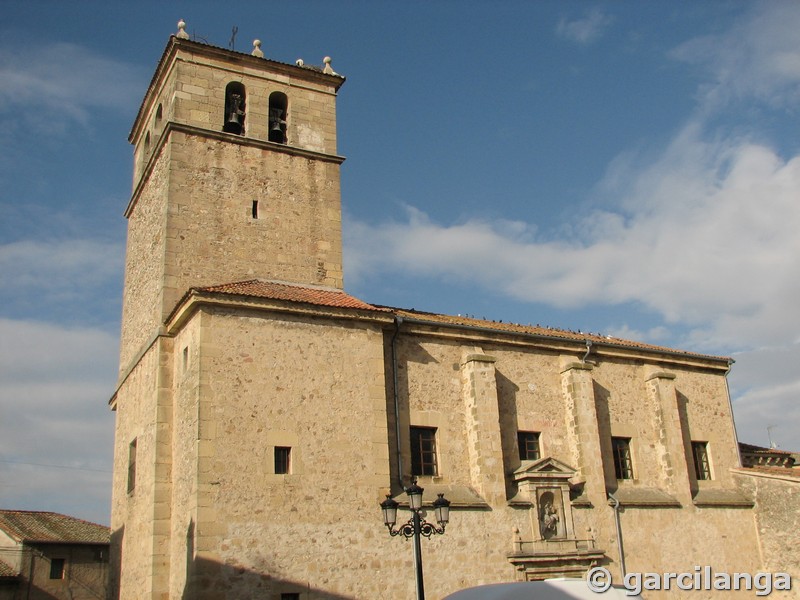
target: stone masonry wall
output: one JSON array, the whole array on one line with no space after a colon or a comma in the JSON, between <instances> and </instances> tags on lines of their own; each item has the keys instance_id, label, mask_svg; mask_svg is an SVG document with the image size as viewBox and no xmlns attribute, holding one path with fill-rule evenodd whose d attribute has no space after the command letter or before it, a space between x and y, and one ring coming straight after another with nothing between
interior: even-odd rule
<instances>
[{"instance_id":1,"label":"stone masonry wall","mask_svg":"<svg viewBox=\"0 0 800 600\"><path fill-rule=\"evenodd\" d=\"M338 287L342 285L341 230L338 165L176 132L171 139L172 171L168 217L164 311L170 310L189 287L226 283L256 278L273 279ZM258 202L258 218L253 217L253 201Z\"/></svg>"},{"instance_id":2,"label":"stone masonry wall","mask_svg":"<svg viewBox=\"0 0 800 600\"><path fill-rule=\"evenodd\" d=\"M116 560L124 559L124 570L115 573L119 580L112 580L112 589L122 590L121 598L132 598L133 594L124 592L129 589L139 589L148 590L152 582L152 552L155 463L154 459L156 442L155 417L157 392L156 388L158 355L157 348L152 348L143 358L116 394L116 408L115 440L111 514L112 552ZM137 444L136 486L132 493L128 494L127 485L130 443L135 439Z\"/></svg>"},{"instance_id":3,"label":"stone masonry wall","mask_svg":"<svg viewBox=\"0 0 800 600\"><path fill-rule=\"evenodd\" d=\"M609 567L619 578L616 531L613 511L606 501L604 463L615 485L612 457L597 454L609 447L611 435L631 436L636 479L619 485L666 490L669 477L663 461L664 452L675 454L669 460L684 461L681 503L677 508L623 507L621 515L628 570L691 572L695 564L710 564L716 569L756 573L759 563L751 508L695 507L688 492L687 462L692 460L681 448L682 431L675 431L681 418L689 429L686 435L705 435L716 448L715 480L700 483L731 490L732 486L723 471L737 465L729 447L736 448L731 432L723 372L705 372L675 364L655 366L674 373L673 401L666 401L660 415L648 398L647 379L655 367L649 363L593 355L594 366L582 372L589 378L591 405L583 418L594 416L595 422L587 432L602 439L594 442L594 453L584 458L591 469L601 468L588 477L587 488L593 507L573 509L577 538L593 538L609 559ZM436 426L440 471L438 477L420 477L420 484L471 485L475 478L470 469L474 443L469 435L471 418L465 412L461 396L458 366L463 352L472 352L475 341L455 341L444 336L401 335L398 344L401 408L401 436L407 436L409 425ZM571 439L577 432L569 429L568 401L558 379L565 359L558 353L541 349L497 345L483 340L481 351L495 359L499 413L498 433L501 437L505 478L519 466L516 430L540 431L541 456L550 456L576 467ZM467 544L465 540L454 541L459 535L462 519L477 519L484 537L484 547L474 556L482 556L491 548L510 549L510 528L518 526L523 540L535 538L536 519L521 509L487 498L492 507L492 512L455 511L446 539L452 544ZM496 562L484 559L470 572L476 581L509 581L513 573L505 556L496 556ZM658 451L660 430L667 426L677 442ZM678 397L687 398L694 408L679 416ZM406 440L401 438L406 475L411 461ZM507 499L515 492L513 483L507 481ZM666 598L674 596L651 594L647 597ZM584 452L593 445L583 443Z\"/></svg>"},{"instance_id":4,"label":"stone masonry wall","mask_svg":"<svg viewBox=\"0 0 800 600\"><path fill-rule=\"evenodd\" d=\"M246 92L244 126L244 137L262 140L268 140L268 119L269 97L273 92L282 92L288 97L287 119L287 144L332 155L336 154L336 132L335 91L331 85L308 81L269 70L263 62L246 59L232 68L230 61L197 54L187 56L181 52L178 57L174 115L177 122L197 125L221 132L225 119L225 92L227 84L233 81L243 83Z\"/></svg>"},{"instance_id":5,"label":"stone masonry wall","mask_svg":"<svg viewBox=\"0 0 800 600\"><path fill-rule=\"evenodd\" d=\"M195 534L198 491L198 475L199 404L201 395L200 374L200 326L203 316L199 313L183 327L174 340L173 373L173 417L174 430L172 454L172 482L170 540L170 580L169 584L170 598L182 598L187 580L191 575L185 556L194 550L188 541L193 540ZM182 557L176 563L175 557Z\"/></svg>"},{"instance_id":6,"label":"stone masonry wall","mask_svg":"<svg viewBox=\"0 0 800 600\"><path fill-rule=\"evenodd\" d=\"M284 592L303 592L302 598L406 598L413 594L413 580L395 577L412 569L411 545L388 535L381 524L378 503L390 486L389 439L394 433L384 333L378 324L243 309L205 308L194 314L176 335L168 361L172 391L172 487L167 561L160 563L171 581L163 598L277 598ZM421 485L494 490L490 474L505 481L499 493L485 494L489 509L454 507L447 533L422 542L425 564L429 598L439 598L462 587L516 579L508 558L515 529L525 541L535 538L536 518L529 508L507 504L516 490L508 475L520 465L515 437L518 429L541 431L542 454L570 464L573 460L565 391L561 386L564 353L485 340L453 339L403 332L398 342L402 443L408 470L408 425L436 426L440 476L420 478ZM696 563L727 571L757 572L761 562L751 508L696 507L683 499L680 508L622 507L621 516L628 571L691 571ZM155 549L142 542L155 532L138 531L151 517L137 502L153 502L138 489L157 474L148 467L149 430L141 425L154 418L155 401L138 403L136 415L124 410L127 397L148 398L157 384L135 371L119 395L118 453L138 427L143 462L133 496L115 494L115 525L126 510L133 529L124 533L123 598L133 598L148 576L148 561L157 560ZM596 423L598 437L610 437L614 424L635 420L634 438L648 447L633 456L637 462L650 453L665 419L653 414L646 385L651 368L610 357L596 357L594 366L580 373L609 392L591 392L608 413ZM573 508L575 537L592 540L606 553L609 569L619 577L614 512L605 500L602 475L590 478L592 506ZM690 368L671 364L675 385L689 399L715 387ZM292 447L290 474L274 474L274 447ZM468 415L469 402L488 402L494 392L498 412ZM657 487L667 478L661 468L652 468L646 485ZM640 410L614 404L613 395L643 404ZM141 364L142 373L156 365L150 353ZM624 420L616 412L633 410ZM656 599L676 596L650 593ZM484 460L497 450L499 459ZM603 463L600 455L585 460ZM494 383L484 379L492 369Z\"/></svg>"},{"instance_id":7,"label":"stone masonry wall","mask_svg":"<svg viewBox=\"0 0 800 600\"><path fill-rule=\"evenodd\" d=\"M739 466L739 455L725 378L720 375L712 376L699 372L683 371L677 373L675 384L678 399L679 409L682 413L681 418L685 420L688 437L691 441L707 441L713 480L696 482L701 490L723 486L728 487L734 486L730 468ZM690 477L694 477L693 462L690 455L688 459L690 467Z\"/></svg>"},{"instance_id":8,"label":"stone masonry wall","mask_svg":"<svg viewBox=\"0 0 800 600\"><path fill-rule=\"evenodd\" d=\"M293 586L317 585L340 570L345 549L357 556L358 530L334 532L352 517L346 510L356 506L370 506L378 527L366 528L378 534L380 530L378 503L381 489L388 487L388 455L381 347L382 334L378 327L275 315L260 316L217 309L202 315L203 326L197 351L200 368L198 416L196 465L192 453L177 455L176 473L187 473L196 468L196 508L182 511L174 526L186 545L173 549L172 571L190 573L185 593L194 598L234 597L254 598ZM291 447L291 474L274 474L274 447ZM374 564L367 544L359 560ZM179 397L186 397L182 387L196 385L188 379L177 386ZM192 426L178 425L182 435L191 434ZM341 582L331 589L345 592ZM347 576L347 586L354 585L353 577ZM193 527L193 539L185 535Z\"/></svg>"},{"instance_id":9,"label":"stone masonry wall","mask_svg":"<svg viewBox=\"0 0 800 600\"><path fill-rule=\"evenodd\" d=\"M797 550L800 527L800 474L790 476L746 469L738 469L733 472L734 481L755 501L756 521L755 525L759 538L763 570L771 572L787 572L792 576L794 585L800 585L800 554Z\"/></svg>"},{"instance_id":10,"label":"stone masonry wall","mask_svg":"<svg viewBox=\"0 0 800 600\"><path fill-rule=\"evenodd\" d=\"M148 185L139 197L135 211L128 217L128 225L120 352L120 376L132 366L132 362L138 353L144 350L144 344L157 330L163 319L163 303L162 288L164 280L164 255L166 247L166 225L167 197L170 163L169 148L165 147L158 157L149 178Z\"/></svg>"},{"instance_id":11,"label":"stone masonry wall","mask_svg":"<svg viewBox=\"0 0 800 600\"><path fill-rule=\"evenodd\" d=\"M288 97L287 118L287 145L332 155L336 155L336 92L332 82L312 81L301 76L304 72L292 69L293 75L277 71L268 62L242 57L237 64L232 64L229 58L223 59L201 52L188 52L182 48L177 51L174 61L168 64L160 88L155 90L143 112L138 134L133 140L138 163L143 167L148 157L145 141L149 132L151 143L157 140L166 120L222 132L225 121L225 90L230 81L244 84L246 95L243 138L268 141L268 119L269 97L273 92L282 92ZM159 104L162 108L162 120L156 118Z\"/></svg>"}]
</instances>

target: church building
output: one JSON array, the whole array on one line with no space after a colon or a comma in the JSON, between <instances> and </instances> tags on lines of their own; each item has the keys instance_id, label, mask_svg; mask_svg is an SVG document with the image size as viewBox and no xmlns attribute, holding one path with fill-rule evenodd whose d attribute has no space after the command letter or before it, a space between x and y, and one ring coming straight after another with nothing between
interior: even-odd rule
<instances>
[{"instance_id":1,"label":"church building","mask_svg":"<svg viewBox=\"0 0 800 600\"><path fill-rule=\"evenodd\" d=\"M756 573L763 565L752 501L731 471L741 467L726 378L732 361L610 337L372 305L343 291L340 172L344 158L337 153L336 100L344 81L326 56L323 65L286 64L265 58L257 40L248 54L189 40L182 21L159 61L129 136L134 148L133 192L125 213L128 229L118 388L109 402L116 414L111 549L113 597L122 599L265 600L404 599L414 597L413 542L388 535L379 506L388 494L400 503L398 522L410 516L405 488L417 479L429 521L439 493L452 503L446 533L422 540L426 593L432 599L478 584L583 576L591 566L604 566L620 581L623 571L683 572L705 564L719 571Z\"/></svg>"}]
</instances>

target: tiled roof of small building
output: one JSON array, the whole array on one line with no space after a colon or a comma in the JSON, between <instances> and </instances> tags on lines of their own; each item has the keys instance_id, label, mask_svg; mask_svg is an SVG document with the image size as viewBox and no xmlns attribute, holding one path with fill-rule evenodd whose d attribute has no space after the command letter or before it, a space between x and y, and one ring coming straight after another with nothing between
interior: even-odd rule
<instances>
[{"instance_id":1,"label":"tiled roof of small building","mask_svg":"<svg viewBox=\"0 0 800 600\"><path fill-rule=\"evenodd\" d=\"M739 447L741 452L751 453L756 454L775 454L792 455L792 452L782 450L775 448L771 448L740 442L739 443Z\"/></svg>"},{"instance_id":2,"label":"tiled roof of small building","mask_svg":"<svg viewBox=\"0 0 800 600\"><path fill-rule=\"evenodd\" d=\"M0 510L0 528L11 537L19 542L40 543L108 544L110 540L110 529L105 526L57 513L51 512L8 510Z\"/></svg>"},{"instance_id":3,"label":"tiled roof of small building","mask_svg":"<svg viewBox=\"0 0 800 600\"><path fill-rule=\"evenodd\" d=\"M15 571L11 566L1 560L0 561L0 579L16 578L18 574Z\"/></svg>"},{"instance_id":4,"label":"tiled roof of small building","mask_svg":"<svg viewBox=\"0 0 800 600\"><path fill-rule=\"evenodd\" d=\"M286 283L254 279L246 281L192 289L198 292L227 294L304 303L322 306L388 312L388 310L368 304L340 290L329 288L320 288L297 285Z\"/></svg>"},{"instance_id":5,"label":"tiled roof of small building","mask_svg":"<svg viewBox=\"0 0 800 600\"><path fill-rule=\"evenodd\" d=\"M745 466L735 472L744 473L751 472L784 477L789 477L800 481L800 468L796 467L785 467L761 465L754 465L750 466Z\"/></svg>"}]
</instances>

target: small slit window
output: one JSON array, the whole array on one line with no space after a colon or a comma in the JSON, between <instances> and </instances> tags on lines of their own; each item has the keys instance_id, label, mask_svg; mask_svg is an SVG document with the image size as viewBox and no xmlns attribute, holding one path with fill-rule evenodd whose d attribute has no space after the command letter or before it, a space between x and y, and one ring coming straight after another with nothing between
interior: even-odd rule
<instances>
[{"instance_id":1,"label":"small slit window","mask_svg":"<svg viewBox=\"0 0 800 600\"><path fill-rule=\"evenodd\" d=\"M135 488L136 480L136 470L137 448L137 438L134 439L129 446L129 462L128 466L127 489L128 493L132 493Z\"/></svg>"},{"instance_id":2,"label":"small slit window","mask_svg":"<svg viewBox=\"0 0 800 600\"><path fill-rule=\"evenodd\" d=\"M287 126L287 121L288 99L286 95L280 92L273 92L269 97L269 124L269 132L268 137L269 141L284 144L287 142L286 134Z\"/></svg>"},{"instance_id":3,"label":"small slit window","mask_svg":"<svg viewBox=\"0 0 800 600\"><path fill-rule=\"evenodd\" d=\"M239 82L231 82L226 86L225 97L225 109L223 131L239 135L243 135L245 130L246 100L245 86Z\"/></svg>"},{"instance_id":4,"label":"small slit window","mask_svg":"<svg viewBox=\"0 0 800 600\"><path fill-rule=\"evenodd\" d=\"M257 219L259 218L258 213L258 200L253 200L252 203L252 217L253 219Z\"/></svg>"}]
</instances>

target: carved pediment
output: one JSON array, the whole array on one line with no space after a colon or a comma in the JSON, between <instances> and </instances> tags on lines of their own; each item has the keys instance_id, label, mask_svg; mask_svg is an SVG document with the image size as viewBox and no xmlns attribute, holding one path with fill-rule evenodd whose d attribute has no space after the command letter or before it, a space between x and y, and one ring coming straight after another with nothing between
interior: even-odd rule
<instances>
[{"instance_id":1,"label":"carved pediment","mask_svg":"<svg viewBox=\"0 0 800 600\"><path fill-rule=\"evenodd\" d=\"M576 470L568 465L552 457L546 457L533 461L523 461L522 465L512 474L516 482L529 481L547 481L552 483L556 481L562 481L566 483L576 475Z\"/></svg>"}]
</instances>

